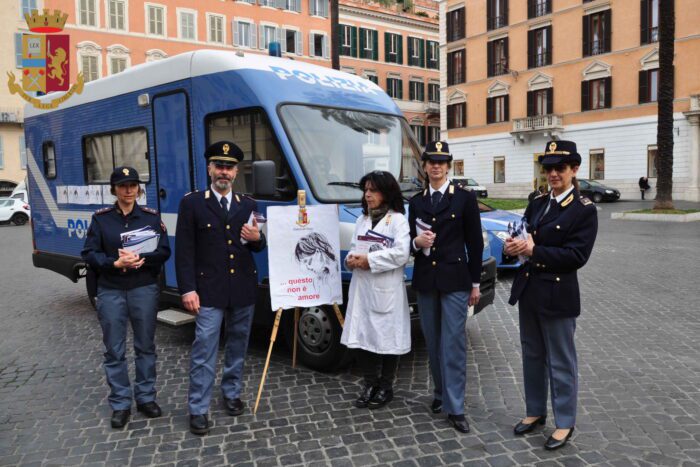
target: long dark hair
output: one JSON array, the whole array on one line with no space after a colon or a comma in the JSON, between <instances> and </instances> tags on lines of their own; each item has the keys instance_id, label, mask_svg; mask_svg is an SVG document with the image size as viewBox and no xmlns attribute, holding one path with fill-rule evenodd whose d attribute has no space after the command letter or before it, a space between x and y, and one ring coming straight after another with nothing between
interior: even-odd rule
<instances>
[{"instance_id":1,"label":"long dark hair","mask_svg":"<svg viewBox=\"0 0 700 467\"><path fill-rule=\"evenodd\" d=\"M297 242L294 255L296 260L299 261L305 257L314 255L316 252L320 252L332 261L335 261L335 256L333 248L328 241L326 237L318 233L314 232L302 238Z\"/></svg>"},{"instance_id":2,"label":"long dark hair","mask_svg":"<svg viewBox=\"0 0 700 467\"><path fill-rule=\"evenodd\" d=\"M364 215L368 215L368 206L363 193L366 191L368 184L371 184L375 190L382 194L383 204L393 211L405 214L404 201L399 184L391 173L384 171L375 170L366 174L359 180L359 187L363 190L362 203L362 211Z\"/></svg>"}]
</instances>

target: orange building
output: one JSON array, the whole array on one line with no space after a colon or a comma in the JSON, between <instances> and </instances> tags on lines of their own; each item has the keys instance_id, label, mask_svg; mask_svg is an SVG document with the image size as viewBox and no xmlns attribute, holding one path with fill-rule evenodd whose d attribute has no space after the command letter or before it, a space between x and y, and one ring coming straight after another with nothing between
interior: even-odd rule
<instances>
[{"instance_id":1,"label":"orange building","mask_svg":"<svg viewBox=\"0 0 700 467\"><path fill-rule=\"evenodd\" d=\"M116 73L134 65L197 49L205 48L267 54L268 44L273 41L281 43L283 55L330 67L330 24L327 0L199 0L195 2L186 0L39 0L38 8L58 9L70 15L64 31L71 35L71 82L75 82L77 71L82 71L87 81Z\"/></svg>"},{"instance_id":2,"label":"orange building","mask_svg":"<svg viewBox=\"0 0 700 467\"><path fill-rule=\"evenodd\" d=\"M621 190L623 197L639 197L637 182L640 176L648 176L653 188L655 183L658 65L659 0L443 0L440 4L441 32L441 72L443 130L456 157L455 172L462 171L482 184L495 196L524 196L543 180L536 157L549 139L569 139L576 142L582 158L580 178L598 180ZM700 10L695 0L676 0L674 164L674 199L700 200L700 60Z\"/></svg>"},{"instance_id":3,"label":"orange building","mask_svg":"<svg viewBox=\"0 0 700 467\"><path fill-rule=\"evenodd\" d=\"M340 62L342 70L370 79L384 89L393 98L406 117L421 145L430 140L439 139L440 124L439 105L440 88L439 83L439 37L436 2L425 0L414 2L411 11L403 11L404 4L400 3L389 9L376 3L351 0L340 0Z\"/></svg>"}]
</instances>

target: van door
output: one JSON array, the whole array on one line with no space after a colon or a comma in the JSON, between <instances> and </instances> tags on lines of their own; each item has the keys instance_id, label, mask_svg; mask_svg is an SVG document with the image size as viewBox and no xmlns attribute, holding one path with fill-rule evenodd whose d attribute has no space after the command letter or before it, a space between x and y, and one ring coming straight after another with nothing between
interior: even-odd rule
<instances>
[{"instance_id":1,"label":"van door","mask_svg":"<svg viewBox=\"0 0 700 467\"><path fill-rule=\"evenodd\" d=\"M175 268L175 230L179 204L184 195L192 191L193 187L193 176L188 102L186 93L181 91L169 94L156 96L153 101L153 108L154 134L157 176L158 203L161 216L170 237L170 245L173 253L165 266L165 284L169 287L177 287Z\"/></svg>"}]
</instances>

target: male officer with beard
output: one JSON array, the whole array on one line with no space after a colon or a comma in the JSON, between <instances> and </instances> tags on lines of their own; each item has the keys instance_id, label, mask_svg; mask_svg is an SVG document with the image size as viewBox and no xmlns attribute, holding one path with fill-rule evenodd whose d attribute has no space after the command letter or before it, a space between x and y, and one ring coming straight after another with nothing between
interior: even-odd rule
<instances>
[{"instance_id":1,"label":"male officer with beard","mask_svg":"<svg viewBox=\"0 0 700 467\"><path fill-rule=\"evenodd\" d=\"M474 193L453 184L448 178L452 158L446 141L428 143L422 157L423 165L428 177L428 185L423 191L412 198L409 203L409 222L413 253L415 257L412 286L416 291L420 319L428 350L429 361L434 387L434 398L431 408L433 413L447 412L448 421L457 431L468 433L470 428L464 413L467 344L466 333L466 323L468 307L477 305L480 298L480 279L483 245L479 208Z\"/></svg>"},{"instance_id":2,"label":"male officer with beard","mask_svg":"<svg viewBox=\"0 0 700 467\"><path fill-rule=\"evenodd\" d=\"M191 432L200 436L209 432L208 412L216 374L215 370L220 328L225 315L226 329L226 341L223 374L221 388L226 412L233 416L243 413L244 405L240 398L242 387L242 373L254 311L257 286L256 266L251 252L258 252L264 249L266 242L254 219L251 226L246 222L257 208L256 201L232 191L232 185L237 173L237 164L245 157L240 148L230 141L220 141L209 146L205 152L208 172L212 182L209 190L187 194L180 203L176 235L176 268L178 285L184 306L187 310L196 314L196 332L191 354L190 383L188 398Z\"/></svg>"}]
</instances>

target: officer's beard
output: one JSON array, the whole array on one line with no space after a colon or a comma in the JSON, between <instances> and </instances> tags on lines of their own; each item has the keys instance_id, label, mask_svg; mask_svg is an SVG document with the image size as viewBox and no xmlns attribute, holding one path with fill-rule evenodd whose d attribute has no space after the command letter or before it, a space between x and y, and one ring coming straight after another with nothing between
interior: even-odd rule
<instances>
[{"instance_id":1,"label":"officer's beard","mask_svg":"<svg viewBox=\"0 0 700 467\"><path fill-rule=\"evenodd\" d=\"M218 178L214 183L215 188L220 191L227 191L231 190L232 186L232 181L228 179L221 177L223 178Z\"/></svg>"}]
</instances>

